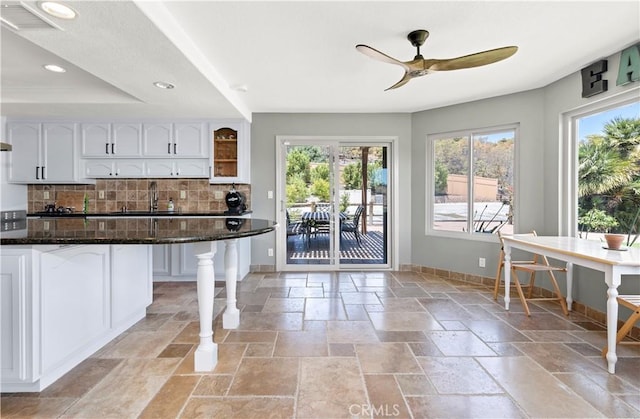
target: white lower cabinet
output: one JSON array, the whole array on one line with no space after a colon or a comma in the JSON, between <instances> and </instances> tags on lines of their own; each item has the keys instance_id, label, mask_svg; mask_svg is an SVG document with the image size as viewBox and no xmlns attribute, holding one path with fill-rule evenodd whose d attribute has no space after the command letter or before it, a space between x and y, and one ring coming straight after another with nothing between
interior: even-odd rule
<instances>
[{"instance_id":1,"label":"white lower cabinet","mask_svg":"<svg viewBox=\"0 0 640 419\"><path fill-rule=\"evenodd\" d=\"M80 246L3 246L0 257L1 289L2 293L1 392L41 391L104 345L145 316L147 307L152 301L151 247L146 245L84 245Z\"/></svg>"},{"instance_id":2,"label":"white lower cabinet","mask_svg":"<svg viewBox=\"0 0 640 419\"><path fill-rule=\"evenodd\" d=\"M153 249L153 273L155 281L194 281L197 274L197 259L193 249L195 244L191 243L184 244L164 245L155 245ZM250 271L251 251L251 241L248 239L237 239L237 244L238 264L237 281L241 281ZM217 241L217 250L214 259L214 271L216 281L225 281L225 255L226 245L225 241Z\"/></svg>"}]
</instances>

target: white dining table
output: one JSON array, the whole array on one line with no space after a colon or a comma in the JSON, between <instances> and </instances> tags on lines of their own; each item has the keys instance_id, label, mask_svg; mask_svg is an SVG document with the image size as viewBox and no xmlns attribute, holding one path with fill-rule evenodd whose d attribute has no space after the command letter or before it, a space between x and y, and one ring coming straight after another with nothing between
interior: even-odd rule
<instances>
[{"instance_id":1,"label":"white dining table","mask_svg":"<svg viewBox=\"0 0 640 419\"><path fill-rule=\"evenodd\" d=\"M607 319L606 323L608 352L606 356L609 373L615 373L615 365L617 360L616 349L616 339L618 315L617 289L621 282L623 275L640 275L640 248L623 248L619 250L612 250L606 249L606 243L570 237L552 236L513 235L504 237L505 271L505 310L509 309L510 297L511 253L512 249L518 249L536 254L543 255L565 262L567 270L567 306L571 311L572 301L573 264L604 272L604 280L608 288L607 293Z\"/></svg>"}]
</instances>

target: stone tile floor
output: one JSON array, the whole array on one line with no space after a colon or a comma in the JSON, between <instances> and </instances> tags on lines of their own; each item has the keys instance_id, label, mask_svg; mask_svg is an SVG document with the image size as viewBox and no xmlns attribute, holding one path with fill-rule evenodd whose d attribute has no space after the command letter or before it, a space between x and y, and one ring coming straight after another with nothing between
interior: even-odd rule
<instances>
[{"instance_id":1,"label":"stone tile floor","mask_svg":"<svg viewBox=\"0 0 640 419\"><path fill-rule=\"evenodd\" d=\"M410 272L341 272L327 273L316 272L251 274L237 286L241 320L238 330L223 330L220 316L226 301L222 282L216 292L214 331L219 353L218 365L211 373L193 373L193 353L198 341L196 283L155 283L154 302L148 309L148 316L39 394L2 394L1 417L82 418L245 418L436 417L441 418L640 417L640 346L620 346L616 375L608 374L600 351L606 340L604 328L579 315L563 316L558 304L531 304L532 316L527 319L515 297L509 313L493 300L489 288Z\"/></svg>"}]
</instances>

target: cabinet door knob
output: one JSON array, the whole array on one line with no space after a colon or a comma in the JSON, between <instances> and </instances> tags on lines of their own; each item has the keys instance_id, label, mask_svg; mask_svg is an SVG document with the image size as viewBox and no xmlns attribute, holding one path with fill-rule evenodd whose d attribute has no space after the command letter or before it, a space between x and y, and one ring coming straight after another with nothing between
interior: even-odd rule
<instances>
[{"instance_id":1,"label":"cabinet door knob","mask_svg":"<svg viewBox=\"0 0 640 419\"><path fill-rule=\"evenodd\" d=\"M105 143L105 153L108 154L109 154L109 143Z\"/></svg>"},{"instance_id":2,"label":"cabinet door knob","mask_svg":"<svg viewBox=\"0 0 640 419\"><path fill-rule=\"evenodd\" d=\"M175 142L173 146L174 152L174 154L177 154L177 145Z\"/></svg>"},{"instance_id":3,"label":"cabinet door knob","mask_svg":"<svg viewBox=\"0 0 640 419\"><path fill-rule=\"evenodd\" d=\"M115 154L114 143L112 143L111 146L111 154Z\"/></svg>"},{"instance_id":4,"label":"cabinet door knob","mask_svg":"<svg viewBox=\"0 0 640 419\"><path fill-rule=\"evenodd\" d=\"M168 146L168 154L171 154L171 144L169 141Z\"/></svg>"},{"instance_id":5,"label":"cabinet door knob","mask_svg":"<svg viewBox=\"0 0 640 419\"><path fill-rule=\"evenodd\" d=\"M44 181L45 177L45 166L42 166L41 169L41 177Z\"/></svg>"},{"instance_id":6,"label":"cabinet door knob","mask_svg":"<svg viewBox=\"0 0 640 419\"><path fill-rule=\"evenodd\" d=\"M41 179L39 177L39 166L36 166L36 180L37 180Z\"/></svg>"}]
</instances>

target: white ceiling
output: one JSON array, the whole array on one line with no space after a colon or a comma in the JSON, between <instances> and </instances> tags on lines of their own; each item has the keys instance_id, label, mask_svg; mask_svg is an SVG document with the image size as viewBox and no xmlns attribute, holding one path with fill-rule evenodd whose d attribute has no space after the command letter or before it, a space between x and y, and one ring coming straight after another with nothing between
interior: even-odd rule
<instances>
[{"instance_id":1,"label":"white ceiling","mask_svg":"<svg viewBox=\"0 0 640 419\"><path fill-rule=\"evenodd\" d=\"M448 1L407 2L345 1L288 2L206 1L87 1L65 2L79 13L74 21L48 18L61 28L13 30L1 28L1 114L5 116L71 116L151 118L205 118L250 117L255 112L412 112L542 87L640 41L640 2L636 1L473 1ZM450 58L513 44L520 48L514 57L483 67L432 74L412 81L396 90L384 91L404 75L400 67L376 61L356 51L355 44L364 43L402 61L411 60L416 52L405 36L414 29L426 29L431 33L421 51L425 58ZM67 68L67 73L55 74L41 69L45 63L57 63ZM175 83L175 90L159 90L151 84L159 80ZM37 2L22 2L27 7L38 11ZM235 91L234 86L246 86L247 92Z\"/></svg>"}]
</instances>

